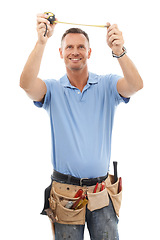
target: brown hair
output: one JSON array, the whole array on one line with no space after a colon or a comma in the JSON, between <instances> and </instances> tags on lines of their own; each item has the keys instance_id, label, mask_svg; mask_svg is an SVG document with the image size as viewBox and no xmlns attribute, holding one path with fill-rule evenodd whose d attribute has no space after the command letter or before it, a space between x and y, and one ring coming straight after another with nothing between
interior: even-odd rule
<instances>
[{"instance_id":1,"label":"brown hair","mask_svg":"<svg viewBox=\"0 0 160 240\"><path fill-rule=\"evenodd\" d=\"M61 44L63 40L67 34L72 33L76 33L83 34L86 38L88 41L89 44L89 38L87 33L81 29L79 28L71 28L67 30L66 31L63 35L61 39Z\"/></svg>"}]
</instances>

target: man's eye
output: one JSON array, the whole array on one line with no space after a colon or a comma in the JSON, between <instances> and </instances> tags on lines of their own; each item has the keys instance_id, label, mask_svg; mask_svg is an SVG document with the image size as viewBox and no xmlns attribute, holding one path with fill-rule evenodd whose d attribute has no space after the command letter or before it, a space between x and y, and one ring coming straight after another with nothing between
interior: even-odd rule
<instances>
[{"instance_id":1,"label":"man's eye","mask_svg":"<svg viewBox=\"0 0 160 240\"><path fill-rule=\"evenodd\" d=\"M85 47L82 45L78 48L82 48L81 49Z\"/></svg>"},{"instance_id":2,"label":"man's eye","mask_svg":"<svg viewBox=\"0 0 160 240\"><path fill-rule=\"evenodd\" d=\"M72 47L73 46L68 46L67 49L71 49Z\"/></svg>"}]
</instances>

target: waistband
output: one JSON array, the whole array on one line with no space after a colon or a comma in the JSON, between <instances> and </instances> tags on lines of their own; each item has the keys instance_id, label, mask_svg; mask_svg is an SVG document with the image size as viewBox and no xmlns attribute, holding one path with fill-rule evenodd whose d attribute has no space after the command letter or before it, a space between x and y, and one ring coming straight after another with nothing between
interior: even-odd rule
<instances>
[{"instance_id":1,"label":"waistband","mask_svg":"<svg viewBox=\"0 0 160 240\"><path fill-rule=\"evenodd\" d=\"M57 181L58 181L68 184L80 186L89 186L96 185L97 182L100 183L105 180L108 176L108 173L104 176L99 177L95 178L79 178L69 175L63 174L55 170L54 169L52 176L51 175L52 180Z\"/></svg>"}]
</instances>

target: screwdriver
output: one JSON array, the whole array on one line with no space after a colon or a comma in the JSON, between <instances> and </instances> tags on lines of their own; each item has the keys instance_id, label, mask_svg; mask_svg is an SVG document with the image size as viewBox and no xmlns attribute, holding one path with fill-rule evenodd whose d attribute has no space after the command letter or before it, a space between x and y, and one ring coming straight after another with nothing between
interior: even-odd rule
<instances>
[{"instance_id":1,"label":"screwdriver","mask_svg":"<svg viewBox=\"0 0 160 240\"><path fill-rule=\"evenodd\" d=\"M81 189L79 189L76 193L74 197L75 198L81 197L83 193L83 190ZM69 209L72 208L73 204L74 205L73 201L68 201L68 203L64 206Z\"/></svg>"},{"instance_id":2,"label":"screwdriver","mask_svg":"<svg viewBox=\"0 0 160 240\"><path fill-rule=\"evenodd\" d=\"M80 209L84 207L88 202L88 201L87 197L85 197L81 204L77 206L77 209Z\"/></svg>"},{"instance_id":3,"label":"screwdriver","mask_svg":"<svg viewBox=\"0 0 160 240\"><path fill-rule=\"evenodd\" d=\"M71 208L76 210L82 203L85 198L84 194L83 196L82 194L77 201L73 204Z\"/></svg>"},{"instance_id":4,"label":"screwdriver","mask_svg":"<svg viewBox=\"0 0 160 240\"><path fill-rule=\"evenodd\" d=\"M94 189L93 193L96 193L97 191L98 185L98 181Z\"/></svg>"},{"instance_id":5,"label":"screwdriver","mask_svg":"<svg viewBox=\"0 0 160 240\"><path fill-rule=\"evenodd\" d=\"M78 198L79 197L83 194L83 190L81 189L79 189L75 195L74 198Z\"/></svg>"},{"instance_id":6,"label":"screwdriver","mask_svg":"<svg viewBox=\"0 0 160 240\"><path fill-rule=\"evenodd\" d=\"M104 180L101 184L101 188L100 191L103 191L105 188L105 183Z\"/></svg>"}]
</instances>

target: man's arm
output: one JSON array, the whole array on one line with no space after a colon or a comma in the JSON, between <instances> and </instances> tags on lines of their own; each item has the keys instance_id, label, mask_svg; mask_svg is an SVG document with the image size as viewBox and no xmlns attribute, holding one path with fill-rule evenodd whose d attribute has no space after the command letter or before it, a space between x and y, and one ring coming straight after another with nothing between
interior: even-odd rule
<instances>
[{"instance_id":1,"label":"man's arm","mask_svg":"<svg viewBox=\"0 0 160 240\"><path fill-rule=\"evenodd\" d=\"M118 58L118 60L123 72L124 78L119 79L118 83L117 84L117 89L120 95L121 95L124 97L129 97L139 90L143 88L143 82L135 66L128 56L126 54L120 58ZM119 56L123 51L123 46L124 42L122 34L121 30L120 32L116 24L112 25L112 27L108 22L107 24L111 26L109 28L108 27L107 36L107 42L110 48L112 49L113 53Z\"/></svg>"},{"instance_id":2,"label":"man's arm","mask_svg":"<svg viewBox=\"0 0 160 240\"><path fill-rule=\"evenodd\" d=\"M37 24L38 40L26 63L20 78L20 87L23 88L30 98L36 101L41 101L44 97L46 93L47 89L45 84L38 76L39 71L42 58L43 54L48 38L52 36L54 29L55 25L50 25L49 21L46 18L48 17L44 14L38 14L37 17ZM46 25L44 24L47 24L47 34L44 38L45 29L46 31Z\"/></svg>"},{"instance_id":3,"label":"man's arm","mask_svg":"<svg viewBox=\"0 0 160 240\"><path fill-rule=\"evenodd\" d=\"M119 93L120 94L125 97L129 97L138 91L143 88L143 82L136 68L133 63L127 55L122 56L124 57L118 59L118 60L123 72L124 78L119 79L119 80L117 84L117 89Z\"/></svg>"}]
</instances>

